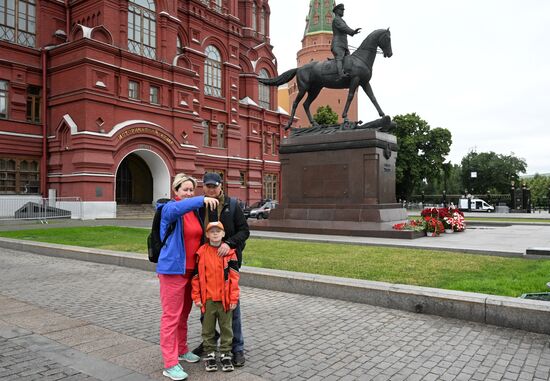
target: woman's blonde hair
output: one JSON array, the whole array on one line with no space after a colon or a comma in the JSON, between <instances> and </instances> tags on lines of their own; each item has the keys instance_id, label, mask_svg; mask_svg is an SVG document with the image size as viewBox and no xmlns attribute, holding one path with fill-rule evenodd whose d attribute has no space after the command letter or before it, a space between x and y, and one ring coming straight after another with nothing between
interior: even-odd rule
<instances>
[{"instance_id":1,"label":"woman's blonde hair","mask_svg":"<svg viewBox=\"0 0 550 381\"><path fill-rule=\"evenodd\" d=\"M197 180L195 179L191 176L187 175L184 173L177 173L175 177L172 184L173 191L177 191L181 185L182 184L187 181L189 181L193 184L193 188L197 188Z\"/></svg>"}]
</instances>

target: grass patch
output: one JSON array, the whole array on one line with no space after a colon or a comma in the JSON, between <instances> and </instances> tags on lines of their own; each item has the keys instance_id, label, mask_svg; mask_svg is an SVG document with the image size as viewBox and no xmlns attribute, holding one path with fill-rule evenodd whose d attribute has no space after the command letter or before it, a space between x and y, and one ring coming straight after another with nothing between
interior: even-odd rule
<instances>
[{"instance_id":1,"label":"grass patch","mask_svg":"<svg viewBox=\"0 0 550 381\"><path fill-rule=\"evenodd\" d=\"M550 260L529 260L440 251L307 242L252 238L247 241L244 262L248 266L388 282L517 297L524 293L547 291L545 285L549 281L550 267ZM83 227L79 228L55 228L4 232L0 232L0 236L36 241L80 246L129 252L146 253L146 237L149 229L113 227Z\"/></svg>"}]
</instances>

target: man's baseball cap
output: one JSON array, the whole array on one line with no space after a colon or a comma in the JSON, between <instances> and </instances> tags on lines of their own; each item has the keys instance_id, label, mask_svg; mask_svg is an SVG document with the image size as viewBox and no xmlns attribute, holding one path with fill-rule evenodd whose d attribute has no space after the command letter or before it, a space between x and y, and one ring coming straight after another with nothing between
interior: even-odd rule
<instances>
[{"instance_id":1,"label":"man's baseball cap","mask_svg":"<svg viewBox=\"0 0 550 381\"><path fill-rule=\"evenodd\" d=\"M206 232L207 232L211 229L215 227L219 228L220 230L225 231L224 228L223 224L219 221L215 221L217 222L212 222L208 224L206 228Z\"/></svg>"},{"instance_id":2,"label":"man's baseball cap","mask_svg":"<svg viewBox=\"0 0 550 381\"><path fill-rule=\"evenodd\" d=\"M217 186L221 184L222 180L219 174L212 172L208 172L210 173L205 173L203 179L203 184L206 185L213 185Z\"/></svg>"}]
</instances>

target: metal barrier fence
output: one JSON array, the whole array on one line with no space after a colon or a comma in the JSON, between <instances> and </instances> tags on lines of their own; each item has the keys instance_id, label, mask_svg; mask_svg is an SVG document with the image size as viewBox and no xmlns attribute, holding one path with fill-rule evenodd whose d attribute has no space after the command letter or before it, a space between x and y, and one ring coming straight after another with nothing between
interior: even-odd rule
<instances>
[{"instance_id":1,"label":"metal barrier fence","mask_svg":"<svg viewBox=\"0 0 550 381\"><path fill-rule=\"evenodd\" d=\"M78 197L69 197L43 198L39 196L26 196L24 197L0 197L0 221L19 220L39 220L46 223L48 219L60 219L64 218L73 219L82 219L82 200Z\"/></svg>"}]
</instances>

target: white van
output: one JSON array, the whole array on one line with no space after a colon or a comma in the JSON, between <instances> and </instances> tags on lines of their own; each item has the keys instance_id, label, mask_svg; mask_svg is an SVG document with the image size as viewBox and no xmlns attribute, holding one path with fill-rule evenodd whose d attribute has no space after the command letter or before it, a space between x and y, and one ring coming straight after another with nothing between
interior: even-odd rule
<instances>
[{"instance_id":1,"label":"white van","mask_svg":"<svg viewBox=\"0 0 550 381\"><path fill-rule=\"evenodd\" d=\"M487 203L487 202L481 199L476 198L472 198L471 201L471 211L476 211L487 212L489 213L494 212L495 208ZM458 209L464 211L468 211L468 198L460 198L458 202Z\"/></svg>"}]
</instances>

